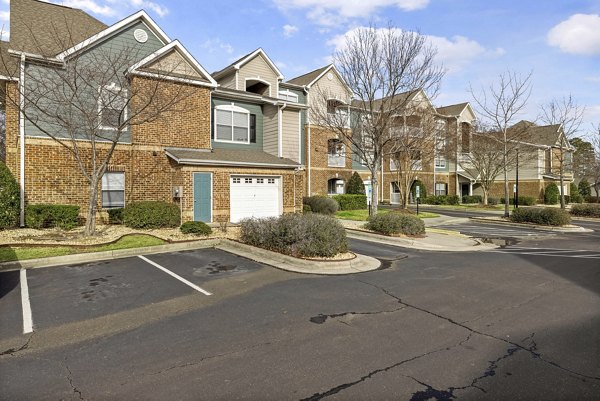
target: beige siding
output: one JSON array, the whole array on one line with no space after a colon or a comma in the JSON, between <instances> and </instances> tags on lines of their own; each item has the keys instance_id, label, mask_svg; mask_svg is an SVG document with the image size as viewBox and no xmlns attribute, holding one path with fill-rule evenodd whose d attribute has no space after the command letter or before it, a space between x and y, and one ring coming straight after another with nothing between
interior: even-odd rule
<instances>
[{"instance_id":1,"label":"beige siding","mask_svg":"<svg viewBox=\"0 0 600 401\"><path fill-rule=\"evenodd\" d=\"M282 113L282 156L300 163L299 152L300 147L299 138L300 123L299 118L299 111L285 110Z\"/></svg>"},{"instance_id":2,"label":"beige siding","mask_svg":"<svg viewBox=\"0 0 600 401\"><path fill-rule=\"evenodd\" d=\"M269 105L264 105L263 110L263 150L266 152L278 156L278 107Z\"/></svg>"},{"instance_id":3,"label":"beige siding","mask_svg":"<svg viewBox=\"0 0 600 401\"><path fill-rule=\"evenodd\" d=\"M223 87L232 89L236 89L236 84L235 79L236 75L235 71L230 74L226 76L222 77L218 80L219 85Z\"/></svg>"},{"instance_id":4,"label":"beige siding","mask_svg":"<svg viewBox=\"0 0 600 401\"><path fill-rule=\"evenodd\" d=\"M346 87L335 72L330 71L332 78L330 81L327 77L329 73L327 73L314 83L310 90L310 95L311 109L316 110L310 112L312 115L310 123L314 124L318 124L318 116L326 112L326 99L336 99L348 104L351 99Z\"/></svg>"},{"instance_id":5,"label":"beige siding","mask_svg":"<svg viewBox=\"0 0 600 401\"><path fill-rule=\"evenodd\" d=\"M148 68L152 70L156 70L168 73L173 73L195 78L206 79L202 76L176 51L173 51L151 64Z\"/></svg>"},{"instance_id":6,"label":"beige siding","mask_svg":"<svg viewBox=\"0 0 600 401\"><path fill-rule=\"evenodd\" d=\"M271 88L271 92L270 96L277 97L278 79L276 72L272 69L264 58L260 54L242 66L239 71L239 90L245 90L245 82L246 78L259 78L269 83Z\"/></svg>"}]
</instances>

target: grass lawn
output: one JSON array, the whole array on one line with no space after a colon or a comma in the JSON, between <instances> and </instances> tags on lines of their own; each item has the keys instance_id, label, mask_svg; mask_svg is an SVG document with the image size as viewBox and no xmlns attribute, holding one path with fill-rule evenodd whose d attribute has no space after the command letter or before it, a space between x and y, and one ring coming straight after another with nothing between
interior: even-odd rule
<instances>
[{"instance_id":1,"label":"grass lawn","mask_svg":"<svg viewBox=\"0 0 600 401\"><path fill-rule=\"evenodd\" d=\"M165 244L165 241L152 236L140 234L126 236L111 244L105 245L93 246L86 248L81 248L66 246L28 247L14 247L8 246L0 247L0 262L41 258L56 256L62 256L72 254L107 251L150 246Z\"/></svg>"},{"instance_id":2,"label":"grass lawn","mask_svg":"<svg viewBox=\"0 0 600 401\"><path fill-rule=\"evenodd\" d=\"M504 210L504 204L492 205L488 205L487 207L483 207L478 204L472 204L450 205L435 205L421 204L421 206L426 207L443 208L447 209L462 210L478 210L485 211ZM512 204L511 207L512 209Z\"/></svg>"},{"instance_id":3,"label":"grass lawn","mask_svg":"<svg viewBox=\"0 0 600 401\"><path fill-rule=\"evenodd\" d=\"M341 219L359 221L366 221L368 217L368 210L358 210L338 211L335 216ZM415 214L413 215L422 218L428 218L439 217L439 215L434 213L426 212L420 212L418 216ZM382 214L389 213L391 210L384 209L378 211L378 214Z\"/></svg>"}]
</instances>

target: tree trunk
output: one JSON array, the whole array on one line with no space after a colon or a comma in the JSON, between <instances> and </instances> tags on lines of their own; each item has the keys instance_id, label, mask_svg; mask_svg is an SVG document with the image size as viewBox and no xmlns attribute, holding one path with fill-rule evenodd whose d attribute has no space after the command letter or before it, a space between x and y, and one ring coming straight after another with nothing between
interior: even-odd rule
<instances>
[{"instance_id":1,"label":"tree trunk","mask_svg":"<svg viewBox=\"0 0 600 401\"><path fill-rule=\"evenodd\" d=\"M370 216L374 216L377 214L378 204L378 187L377 170L378 166L375 166L375 171L371 171L371 201Z\"/></svg>"},{"instance_id":2,"label":"tree trunk","mask_svg":"<svg viewBox=\"0 0 600 401\"><path fill-rule=\"evenodd\" d=\"M98 191L98 177L93 176L90 182L89 191L88 207L86 219L86 223L84 233L85 236L91 236L95 234L96 220L97 201Z\"/></svg>"},{"instance_id":3,"label":"tree trunk","mask_svg":"<svg viewBox=\"0 0 600 401\"><path fill-rule=\"evenodd\" d=\"M488 205L488 190L482 187L483 193L483 205Z\"/></svg>"},{"instance_id":4,"label":"tree trunk","mask_svg":"<svg viewBox=\"0 0 600 401\"><path fill-rule=\"evenodd\" d=\"M504 147L503 162L504 184L504 198L505 202L504 209L504 217L507 218L509 217L509 186L508 177L507 154L506 143L505 141Z\"/></svg>"},{"instance_id":5,"label":"tree trunk","mask_svg":"<svg viewBox=\"0 0 600 401\"><path fill-rule=\"evenodd\" d=\"M559 172L560 178L559 176L560 188L560 205L561 209L565 209L565 203L564 184L564 180L563 176L564 166L563 167L564 161L564 154L561 146L560 153L561 151L561 160L559 168Z\"/></svg>"}]
</instances>

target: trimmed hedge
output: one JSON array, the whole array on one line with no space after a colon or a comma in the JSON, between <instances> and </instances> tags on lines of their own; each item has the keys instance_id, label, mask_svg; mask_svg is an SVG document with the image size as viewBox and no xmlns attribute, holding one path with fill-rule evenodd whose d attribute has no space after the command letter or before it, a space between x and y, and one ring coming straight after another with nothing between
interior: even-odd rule
<instances>
[{"instance_id":1,"label":"trimmed hedge","mask_svg":"<svg viewBox=\"0 0 600 401\"><path fill-rule=\"evenodd\" d=\"M348 251L348 246L345 229L336 218L313 213L311 214L289 214L277 217L254 219L245 219L240 222L240 237L241 241L250 245L277 252L297 257L332 257L338 254Z\"/></svg>"},{"instance_id":2,"label":"trimmed hedge","mask_svg":"<svg viewBox=\"0 0 600 401\"><path fill-rule=\"evenodd\" d=\"M479 195L466 195L462 197L462 203L470 204L481 203L482 203L483 199L483 197Z\"/></svg>"},{"instance_id":3,"label":"trimmed hedge","mask_svg":"<svg viewBox=\"0 0 600 401\"><path fill-rule=\"evenodd\" d=\"M210 235L212 232L212 228L205 223L200 221L187 221L181 225L180 229L182 233L187 234L192 234L202 236Z\"/></svg>"},{"instance_id":4,"label":"trimmed hedge","mask_svg":"<svg viewBox=\"0 0 600 401\"><path fill-rule=\"evenodd\" d=\"M551 205L557 204L559 202L560 194L558 187L555 183L551 183L545 188L544 193L544 204Z\"/></svg>"},{"instance_id":5,"label":"trimmed hedge","mask_svg":"<svg viewBox=\"0 0 600 401\"><path fill-rule=\"evenodd\" d=\"M571 214L575 216L600 218L600 204L596 203L589 203L587 204L581 204L573 205L571 209Z\"/></svg>"},{"instance_id":6,"label":"trimmed hedge","mask_svg":"<svg viewBox=\"0 0 600 401\"><path fill-rule=\"evenodd\" d=\"M180 210L178 206L172 203L157 201L145 201L128 204L124 209L123 216L123 224L132 228L146 229L163 228L175 228L180 226Z\"/></svg>"},{"instance_id":7,"label":"trimmed hedge","mask_svg":"<svg viewBox=\"0 0 600 401\"><path fill-rule=\"evenodd\" d=\"M458 205L460 199L458 195L433 195L422 198L421 203L435 205Z\"/></svg>"},{"instance_id":8,"label":"trimmed hedge","mask_svg":"<svg viewBox=\"0 0 600 401\"><path fill-rule=\"evenodd\" d=\"M109 208L111 209L106 209L109 217L109 224L123 224L124 208Z\"/></svg>"},{"instance_id":9,"label":"trimmed hedge","mask_svg":"<svg viewBox=\"0 0 600 401\"><path fill-rule=\"evenodd\" d=\"M336 213L339 209L339 204L333 199L327 196L315 195L316 196L307 197L303 198L303 204L309 205L313 213L316 213L328 215L332 215Z\"/></svg>"},{"instance_id":10,"label":"trimmed hedge","mask_svg":"<svg viewBox=\"0 0 600 401\"><path fill-rule=\"evenodd\" d=\"M14 227L18 224L20 213L20 196L19 185L6 165L2 162L0 162L0 229Z\"/></svg>"},{"instance_id":11,"label":"trimmed hedge","mask_svg":"<svg viewBox=\"0 0 600 401\"><path fill-rule=\"evenodd\" d=\"M521 223L532 223L540 225L556 226L560 226L569 224L571 220L569 213L562 209L552 208L520 208L513 211L510 217L510 221Z\"/></svg>"},{"instance_id":12,"label":"trimmed hedge","mask_svg":"<svg viewBox=\"0 0 600 401\"><path fill-rule=\"evenodd\" d=\"M339 205L339 210L358 210L367 209L367 195L344 194L342 195L337 195L331 196Z\"/></svg>"},{"instance_id":13,"label":"trimmed hedge","mask_svg":"<svg viewBox=\"0 0 600 401\"><path fill-rule=\"evenodd\" d=\"M518 199L519 203L518 201L519 206L535 206L537 203L537 198L528 196L519 196ZM510 205L514 205L514 197L510 197L509 199L509 203ZM500 203L503 204L505 203L504 197L500 198Z\"/></svg>"},{"instance_id":14,"label":"trimmed hedge","mask_svg":"<svg viewBox=\"0 0 600 401\"><path fill-rule=\"evenodd\" d=\"M499 198L493 197L488 197L488 205L498 205L499 203Z\"/></svg>"},{"instance_id":15,"label":"trimmed hedge","mask_svg":"<svg viewBox=\"0 0 600 401\"><path fill-rule=\"evenodd\" d=\"M36 229L57 227L62 229L69 230L78 226L78 218L80 207L73 205L51 204L31 204L26 207L25 214L27 227L36 228Z\"/></svg>"},{"instance_id":16,"label":"trimmed hedge","mask_svg":"<svg viewBox=\"0 0 600 401\"><path fill-rule=\"evenodd\" d=\"M366 228L373 231L387 235L399 234L410 235L421 235L425 233L425 227L424 223L420 218L411 215L393 212L382 214L378 214L369 218Z\"/></svg>"}]
</instances>

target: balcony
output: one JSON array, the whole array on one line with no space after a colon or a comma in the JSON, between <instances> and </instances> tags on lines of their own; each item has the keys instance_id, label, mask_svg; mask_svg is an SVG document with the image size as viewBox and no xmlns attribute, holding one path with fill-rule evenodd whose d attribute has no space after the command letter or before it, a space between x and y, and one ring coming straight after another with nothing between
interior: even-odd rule
<instances>
[{"instance_id":1,"label":"balcony","mask_svg":"<svg viewBox=\"0 0 600 401\"><path fill-rule=\"evenodd\" d=\"M345 167L345 165L346 159L345 154L328 154L328 166L331 167Z\"/></svg>"}]
</instances>

